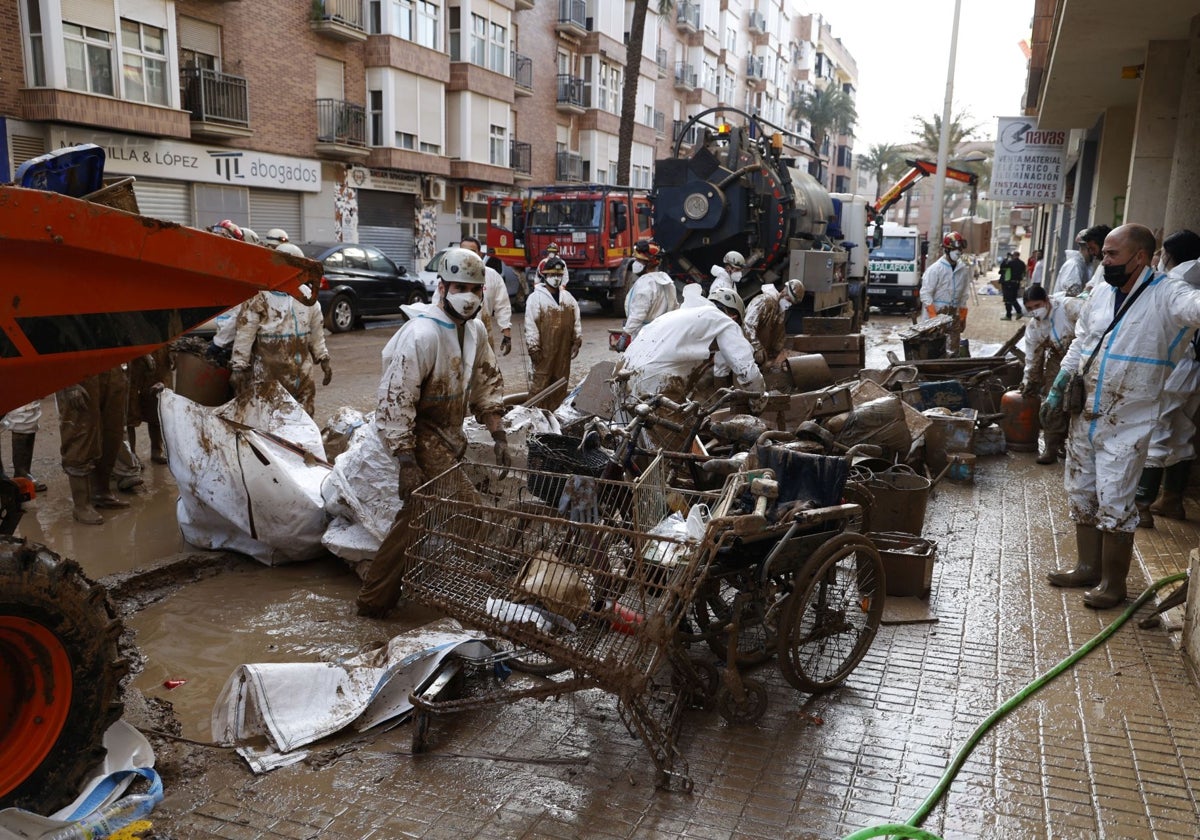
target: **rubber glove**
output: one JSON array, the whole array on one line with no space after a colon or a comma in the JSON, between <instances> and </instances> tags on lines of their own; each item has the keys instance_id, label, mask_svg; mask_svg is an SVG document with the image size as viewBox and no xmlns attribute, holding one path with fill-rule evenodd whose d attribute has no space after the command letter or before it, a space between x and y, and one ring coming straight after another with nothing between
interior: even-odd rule
<instances>
[{"instance_id":1,"label":"rubber glove","mask_svg":"<svg viewBox=\"0 0 1200 840\"><path fill-rule=\"evenodd\" d=\"M501 347L502 355L508 356L511 352L512 344L511 336L507 334L502 336Z\"/></svg>"},{"instance_id":2,"label":"rubber glove","mask_svg":"<svg viewBox=\"0 0 1200 840\"><path fill-rule=\"evenodd\" d=\"M535 366L541 363L540 362L542 357L540 347L536 346L530 346L528 349L528 353L531 361Z\"/></svg>"},{"instance_id":3,"label":"rubber glove","mask_svg":"<svg viewBox=\"0 0 1200 840\"><path fill-rule=\"evenodd\" d=\"M239 392L249 384L250 372L247 368L240 368L231 370L229 380L229 385L235 392Z\"/></svg>"},{"instance_id":4,"label":"rubber glove","mask_svg":"<svg viewBox=\"0 0 1200 840\"><path fill-rule=\"evenodd\" d=\"M573 341L571 352L571 359L575 359L580 351L582 343L581 339L578 338Z\"/></svg>"},{"instance_id":5,"label":"rubber glove","mask_svg":"<svg viewBox=\"0 0 1200 840\"><path fill-rule=\"evenodd\" d=\"M932 319L937 316L938 312L936 306L930 304L925 307L928 318Z\"/></svg>"},{"instance_id":6,"label":"rubber glove","mask_svg":"<svg viewBox=\"0 0 1200 840\"><path fill-rule=\"evenodd\" d=\"M324 374L322 382L322 386L328 386L332 380L333 376L333 372L329 358L325 357L318 362Z\"/></svg>"},{"instance_id":7,"label":"rubber glove","mask_svg":"<svg viewBox=\"0 0 1200 840\"><path fill-rule=\"evenodd\" d=\"M1052 409L1056 410L1061 408L1066 386L1071 377L1071 373L1064 370L1060 370L1057 375L1045 400L1045 404Z\"/></svg>"},{"instance_id":8,"label":"rubber glove","mask_svg":"<svg viewBox=\"0 0 1200 840\"><path fill-rule=\"evenodd\" d=\"M398 495L401 500L407 500L411 493L424 483L424 477L412 453L406 452L396 454L399 469L398 486Z\"/></svg>"},{"instance_id":9,"label":"rubber glove","mask_svg":"<svg viewBox=\"0 0 1200 840\"><path fill-rule=\"evenodd\" d=\"M506 431L502 430L498 430L491 433L494 441L494 452L496 465L505 469L511 466L511 459L508 447Z\"/></svg>"}]
</instances>

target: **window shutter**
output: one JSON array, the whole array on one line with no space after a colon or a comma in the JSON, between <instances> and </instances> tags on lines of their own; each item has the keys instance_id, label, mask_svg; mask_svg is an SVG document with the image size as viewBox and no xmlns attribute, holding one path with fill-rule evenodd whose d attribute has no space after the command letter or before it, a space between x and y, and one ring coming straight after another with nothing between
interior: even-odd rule
<instances>
[{"instance_id":1,"label":"window shutter","mask_svg":"<svg viewBox=\"0 0 1200 840\"><path fill-rule=\"evenodd\" d=\"M221 57L221 36L220 27L214 24L184 16L179 16L177 20L179 43L181 48L211 56Z\"/></svg>"},{"instance_id":2,"label":"window shutter","mask_svg":"<svg viewBox=\"0 0 1200 840\"><path fill-rule=\"evenodd\" d=\"M62 12L64 21L102 30L111 33L115 32L116 18L113 0L62 0Z\"/></svg>"},{"instance_id":3,"label":"window shutter","mask_svg":"<svg viewBox=\"0 0 1200 840\"><path fill-rule=\"evenodd\" d=\"M316 93L318 99L331 99L340 101L344 100L344 87L343 83L344 71L344 66L342 62L317 55L316 64Z\"/></svg>"}]
</instances>

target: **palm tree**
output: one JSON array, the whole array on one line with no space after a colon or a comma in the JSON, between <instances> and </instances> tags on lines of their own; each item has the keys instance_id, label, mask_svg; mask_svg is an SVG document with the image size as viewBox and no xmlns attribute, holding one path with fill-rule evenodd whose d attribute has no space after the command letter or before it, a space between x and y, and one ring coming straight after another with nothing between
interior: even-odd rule
<instances>
[{"instance_id":1,"label":"palm tree","mask_svg":"<svg viewBox=\"0 0 1200 840\"><path fill-rule=\"evenodd\" d=\"M935 114L931 121L919 115L914 115L913 120L916 126L914 130L915 144L922 155L931 160L936 160L942 127L942 118L940 114ZM954 157L957 149L966 141L972 139L979 128L979 124L975 123L969 112L964 110L953 116L949 126L949 142L948 147L950 157Z\"/></svg>"},{"instance_id":2,"label":"palm tree","mask_svg":"<svg viewBox=\"0 0 1200 840\"><path fill-rule=\"evenodd\" d=\"M814 152L817 156L818 179L823 181L822 170L825 155L822 150L830 133L835 131L839 134L850 134L857 119L853 98L840 87L831 84L821 88L809 88L800 93L790 110L791 118L809 123Z\"/></svg>"},{"instance_id":3,"label":"palm tree","mask_svg":"<svg viewBox=\"0 0 1200 840\"><path fill-rule=\"evenodd\" d=\"M904 153L899 145L887 143L871 145L867 153L860 156L858 160L860 168L873 174L877 182L876 195L877 201L882 193L883 180L885 171L899 172L904 160Z\"/></svg>"},{"instance_id":4,"label":"palm tree","mask_svg":"<svg viewBox=\"0 0 1200 840\"><path fill-rule=\"evenodd\" d=\"M626 58L622 91L622 102L618 138L617 183L630 184L631 156L637 105L637 93L642 57L645 22L650 0L634 0L628 40L626 46ZM674 0L657 0L657 10L660 15L669 15L675 8Z\"/></svg>"}]
</instances>

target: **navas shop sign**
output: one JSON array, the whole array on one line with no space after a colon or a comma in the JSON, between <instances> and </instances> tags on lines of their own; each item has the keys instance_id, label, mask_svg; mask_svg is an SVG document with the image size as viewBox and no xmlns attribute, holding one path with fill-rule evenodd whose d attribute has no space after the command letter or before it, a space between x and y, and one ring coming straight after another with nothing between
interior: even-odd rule
<instances>
[{"instance_id":1,"label":"navas shop sign","mask_svg":"<svg viewBox=\"0 0 1200 840\"><path fill-rule=\"evenodd\" d=\"M320 161L238 149L205 147L197 144L129 135L94 133L71 129L53 128L51 132L51 142L55 148L90 143L100 146L106 154L105 169L107 174L131 175L135 177L178 180L214 184L313 192L321 191Z\"/></svg>"},{"instance_id":2,"label":"navas shop sign","mask_svg":"<svg viewBox=\"0 0 1200 840\"><path fill-rule=\"evenodd\" d=\"M1065 154L1068 131L1064 130L1038 130L1036 121L1023 117L999 118L989 197L994 200L1039 204L1063 202L1065 194Z\"/></svg>"}]
</instances>

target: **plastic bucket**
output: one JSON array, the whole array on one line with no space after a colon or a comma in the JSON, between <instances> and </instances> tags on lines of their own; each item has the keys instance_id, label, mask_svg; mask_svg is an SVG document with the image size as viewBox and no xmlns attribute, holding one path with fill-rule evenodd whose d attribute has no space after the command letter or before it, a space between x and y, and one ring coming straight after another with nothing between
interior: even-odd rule
<instances>
[{"instance_id":1,"label":"plastic bucket","mask_svg":"<svg viewBox=\"0 0 1200 840\"><path fill-rule=\"evenodd\" d=\"M870 526L873 531L888 532L899 532L917 535L922 533L931 483L928 479L913 472L892 469L876 475L867 485L874 498L870 514Z\"/></svg>"},{"instance_id":2,"label":"plastic bucket","mask_svg":"<svg viewBox=\"0 0 1200 840\"><path fill-rule=\"evenodd\" d=\"M181 352L176 354L175 387L176 392L198 404L208 406L221 406L230 399L229 377L230 373L229 369L211 363L199 356L192 353Z\"/></svg>"}]
</instances>

